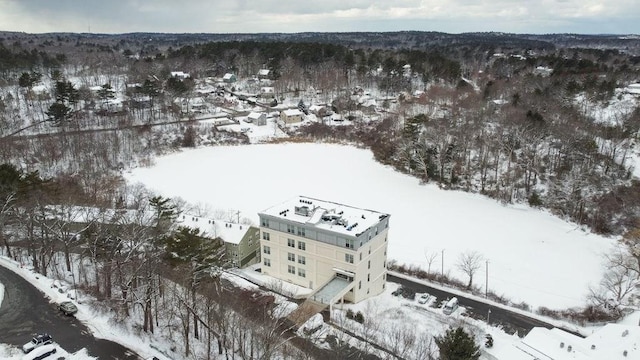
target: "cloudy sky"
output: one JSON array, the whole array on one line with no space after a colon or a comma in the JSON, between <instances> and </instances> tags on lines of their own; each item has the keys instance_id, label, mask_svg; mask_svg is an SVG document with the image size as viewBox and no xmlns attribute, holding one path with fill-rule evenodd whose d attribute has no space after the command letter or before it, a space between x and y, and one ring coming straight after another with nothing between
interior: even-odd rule
<instances>
[{"instance_id":1,"label":"cloudy sky","mask_svg":"<svg viewBox=\"0 0 640 360\"><path fill-rule=\"evenodd\" d=\"M77 32L112 33L135 32L172 32L177 33L200 32L214 33L297 32L389 31L404 30L439 31L453 33L481 31L494 31L518 33L553 33L564 32L594 34L640 34L640 0L612 0L604 1L582 0L317 0L313 1L297 0L0 0L0 30L32 32Z\"/></svg>"}]
</instances>

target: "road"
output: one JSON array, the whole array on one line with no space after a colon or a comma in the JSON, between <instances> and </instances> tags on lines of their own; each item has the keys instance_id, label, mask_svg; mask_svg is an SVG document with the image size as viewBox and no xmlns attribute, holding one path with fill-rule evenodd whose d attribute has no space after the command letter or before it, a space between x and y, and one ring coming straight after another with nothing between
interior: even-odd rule
<instances>
[{"instance_id":1,"label":"road","mask_svg":"<svg viewBox=\"0 0 640 360\"><path fill-rule=\"evenodd\" d=\"M35 287L18 275L4 267L0 265L0 281L5 287L4 299L0 307L0 343L4 343L21 346L30 340L35 333L46 332L50 334L57 343L70 353L86 348L89 354L102 360L116 359L126 359L137 360L141 359L137 354L119 344L109 341L94 338L85 325L75 318L62 315L48 299Z\"/></svg>"},{"instance_id":2,"label":"road","mask_svg":"<svg viewBox=\"0 0 640 360\"><path fill-rule=\"evenodd\" d=\"M439 301L453 297L457 297L459 301L459 305L465 308L471 317L487 321L487 317L489 314L489 323L496 326L502 326L505 331L511 333L517 332L520 336L525 336L533 327L543 327L551 329L554 325L500 307L496 307L486 303L451 293L403 278L398 277L388 272L387 277L388 281L400 284L413 290L417 293L422 293L426 292L437 297Z\"/></svg>"}]
</instances>

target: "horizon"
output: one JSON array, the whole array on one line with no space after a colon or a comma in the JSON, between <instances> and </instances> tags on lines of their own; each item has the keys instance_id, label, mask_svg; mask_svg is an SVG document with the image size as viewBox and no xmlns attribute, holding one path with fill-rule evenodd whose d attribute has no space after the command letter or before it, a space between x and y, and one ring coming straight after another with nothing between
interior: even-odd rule
<instances>
[{"instance_id":1,"label":"horizon","mask_svg":"<svg viewBox=\"0 0 640 360\"><path fill-rule=\"evenodd\" d=\"M500 33L542 35L547 34L581 34L586 35L609 34L640 35L640 14L635 0L612 0L605 3L592 0L532 0L528 1L498 0L471 1L465 0L400 0L390 3L373 0L358 0L347 3L337 0L325 0L314 3L302 3L286 0L277 0L227 2L196 0L184 0L178 4L170 0L140 0L133 2L118 0L107 2L95 0L62 0L54 2L43 0L0 0L0 30L33 34L63 33L112 34L144 33L197 34L246 34L277 33L290 34L312 32L381 32L414 31L439 32L454 34L496 32Z\"/></svg>"},{"instance_id":2,"label":"horizon","mask_svg":"<svg viewBox=\"0 0 640 360\"><path fill-rule=\"evenodd\" d=\"M459 35L482 34L488 35L495 34L495 35L538 36L569 35L592 36L596 37L601 36L636 36L640 38L640 33L589 33L559 32L541 33L525 32L483 31L451 32L428 30L399 30L377 31L309 31L287 32L268 31L262 32L172 32L150 31L112 32L63 31L33 32L10 30L0 30L0 33L9 33L29 35L73 34L84 35L99 35L114 36L144 34L173 35L266 35L281 34L286 35L309 34L356 34L361 33L365 34L378 33L388 34L399 33L433 33L451 35Z\"/></svg>"}]
</instances>

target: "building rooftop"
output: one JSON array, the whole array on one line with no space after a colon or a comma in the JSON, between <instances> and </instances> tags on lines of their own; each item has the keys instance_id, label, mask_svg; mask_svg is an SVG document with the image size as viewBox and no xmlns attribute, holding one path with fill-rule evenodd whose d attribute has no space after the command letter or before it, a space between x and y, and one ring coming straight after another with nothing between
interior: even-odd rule
<instances>
[{"instance_id":1,"label":"building rooftop","mask_svg":"<svg viewBox=\"0 0 640 360\"><path fill-rule=\"evenodd\" d=\"M225 242L235 244L239 244L246 233L250 226L241 224L233 223L185 214L178 217L177 221L178 225L186 226L199 229L202 236L213 238L220 238Z\"/></svg>"},{"instance_id":2,"label":"building rooftop","mask_svg":"<svg viewBox=\"0 0 640 360\"><path fill-rule=\"evenodd\" d=\"M352 236L357 236L390 215L372 210L363 209L332 202L302 196L298 196L285 202L271 207L259 213L289 221L303 224L317 228Z\"/></svg>"},{"instance_id":3,"label":"building rooftop","mask_svg":"<svg viewBox=\"0 0 640 360\"><path fill-rule=\"evenodd\" d=\"M566 360L573 359L596 360L607 359L611 360L620 359L636 359L640 357L640 327L615 324L608 324L584 339L559 329L534 328L520 341L491 349L491 355L498 360L528 360L545 359Z\"/></svg>"}]
</instances>

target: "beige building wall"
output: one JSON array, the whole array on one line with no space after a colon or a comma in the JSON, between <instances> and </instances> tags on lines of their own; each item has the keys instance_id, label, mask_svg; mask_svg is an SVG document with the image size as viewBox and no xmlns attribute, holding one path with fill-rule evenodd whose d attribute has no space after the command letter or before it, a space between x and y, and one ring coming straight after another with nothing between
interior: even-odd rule
<instances>
[{"instance_id":1,"label":"beige building wall","mask_svg":"<svg viewBox=\"0 0 640 360\"><path fill-rule=\"evenodd\" d=\"M346 294L345 299L354 303L379 294L384 290L386 279L386 256L388 227L356 250L329 244L269 228L261 227L261 239L262 273L281 279L297 285L315 290L323 286L336 275L335 268L354 274L353 290ZM350 255L353 259L353 263L348 262L346 255ZM289 272L292 265L294 273Z\"/></svg>"}]
</instances>

